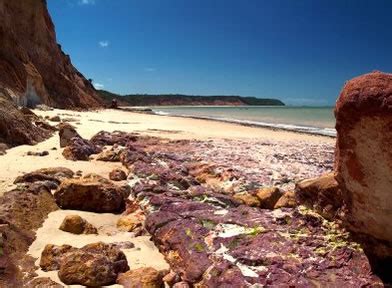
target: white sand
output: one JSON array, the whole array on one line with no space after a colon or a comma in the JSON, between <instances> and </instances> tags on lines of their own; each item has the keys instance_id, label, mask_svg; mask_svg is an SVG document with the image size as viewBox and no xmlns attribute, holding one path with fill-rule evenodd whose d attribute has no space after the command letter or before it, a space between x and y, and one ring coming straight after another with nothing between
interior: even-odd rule
<instances>
[{"instance_id":1,"label":"white sand","mask_svg":"<svg viewBox=\"0 0 392 288\"><path fill-rule=\"evenodd\" d=\"M134 237L133 233L120 231L116 229L117 220L122 216L108 213L101 214L88 212L69 210L59 210L49 214L48 218L44 223L42 227L37 230L37 237L29 249L28 254L37 259L36 264L39 268L40 256L46 244L51 244L60 245L67 244L79 248L90 243L102 242L106 243L125 242L131 242L136 246L131 249L122 249L127 258L130 269L136 269L142 267L152 267L158 270L170 268L165 261L163 256L149 239L149 236L144 236ZM66 215L79 215L98 228L99 235L92 234L88 235L77 235L59 230L59 228ZM59 279L56 271L45 272L40 269L37 270L38 277L50 277L52 280L63 284ZM82 287L77 285L71 285L71 287Z\"/></svg>"}]
</instances>

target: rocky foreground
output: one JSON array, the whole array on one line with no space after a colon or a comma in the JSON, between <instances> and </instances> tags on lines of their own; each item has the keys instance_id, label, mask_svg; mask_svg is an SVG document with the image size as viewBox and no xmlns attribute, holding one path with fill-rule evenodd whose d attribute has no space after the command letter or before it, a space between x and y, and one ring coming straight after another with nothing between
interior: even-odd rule
<instances>
[{"instance_id":1,"label":"rocky foreground","mask_svg":"<svg viewBox=\"0 0 392 288\"><path fill-rule=\"evenodd\" d=\"M88 161L92 156L100 161L122 162L123 169L114 170L108 176L110 180L97 175L78 175L69 169L55 168L31 172L16 179L19 189L6 193L2 202L3 256L2 284L35 287L61 287L43 274L37 278L33 259L25 253L34 240L34 231L42 224L49 213L58 209L72 209L76 214L64 218L59 230L78 235L104 233L77 214L77 210L98 213L121 213L116 229L133 233L131 237L149 235L170 266L170 270L157 270L149 267L134 269L122 251L130 248L128 243L91 243L82 247L67 245L58 246L47 243L38 262L40 271L54 271L63 284L76 284L90 286L110 285L117 283L126 287L160 287L165 283L171 287L248 287L254 285L274 287L383 287L382 281L373 274L369 261L362 249L337 222L331 222L311 210L297 204L298 197L292 189L297 178L317 176L332 169L333 147L326 145L304 146L301 142L288 146L282 143L227 141L204 141L170 140L121 132L100 132L89 140L83 139L71 125L62 125L60 131L63 154L67 159ZM259 159L253 158L257 149Z\"/></svg>"}]
</instances>

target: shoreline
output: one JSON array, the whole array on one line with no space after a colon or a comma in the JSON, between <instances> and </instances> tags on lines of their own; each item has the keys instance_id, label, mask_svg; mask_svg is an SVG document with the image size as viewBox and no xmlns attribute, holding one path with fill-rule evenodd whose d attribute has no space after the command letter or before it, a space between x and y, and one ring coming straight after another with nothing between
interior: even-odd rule
<instances>
[{"instance_id":1,"label":"shoreline","mask_svg":"<svg viewBox=\"0 0 392 288\"><path fill-rule=\"evenodd\" d=\"M133 113L139 113L152 115L173 117L182 118L188 118L193 119L214 121L232 124L237 124L243 126L259 128L264 128L271 129L277 131L281 130L312 135L317 135L324 136L332 138L336 138L336 132L335 128L331 127L320 127L308 125L298 124L294 124L276 123L260 121L242 119L222 117L206 116L201 116L185 114L174 114L167 112L158 110L161 106L144 106L142 107L119 107L118 110L125 111ZM238 108L235 106L194 106L194 108L220 108L224 107L229 108ZM176 108L178 107L193 108L193 106L162 106L162 108ZM275 107L273 106L248 106L251 107Z\"/></svg>"}]
</instances>

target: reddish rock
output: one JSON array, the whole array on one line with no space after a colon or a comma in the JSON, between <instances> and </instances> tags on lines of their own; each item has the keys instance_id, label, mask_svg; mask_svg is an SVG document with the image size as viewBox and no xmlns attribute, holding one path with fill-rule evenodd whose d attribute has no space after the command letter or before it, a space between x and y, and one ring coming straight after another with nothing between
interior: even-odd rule
<instances>
[{"instance_id":1,"label":"reddish rock","mask_svg":"<svg viewBox=\"0 0 392 288\"><path fill-rule=\"evenodd\" d=\"M392 181L392 74L373 72L353 79L346 83L337 101L335 110L337 137L335 167L337 180L346 198L347 212L344 219L351 230L369 235L372 237L392 243L392 195L391 191Z\"/></svg>"},{"instance_id":2,"label":"reddish rock","mask_svg":"<svg viewBox=\"0 0 392 288\"><path fill-rule=\"evenodd\" d=\"M120 181L128 179L127 178L127 174L121 169L115 169L111 171L109 175L110 180L116 181Z\"/></svg>"},{"instance_id":3,"label":"reddish rock","mask_svg":"<svg viewBox=\"0 0 392 288\"><path fill-rule=\"evenodd\" d=\"M100 153L102 151L101 148L93 144L89 141L81 138L75 137L70 139L70 141L67 147L64 149L62 154L66 159L75 161L79 160L82 161L87 161L89 160L91 155Z\"/></svg>"},{"instance_id":4,"label":"reddish rock","mask_svg":"<svg viewBox=\"0 0 392 288\"><path fill-rule=\"evenodd\" d=\"M125 207L125 200L129 192L124 187L120 187L109 183L103 183L86 179L72 179L63 181L55 193L54 196L58 205L64 209L68 209L88 211L102 213L115 213L122 212Z\"/></svg>"},{"instance_id":5,"label":"reddish rock","mask_svg":"<svg viewBox=\"0 0 392 288\"><path fill-rule=\"evenodd\" d=\"M117 279L117 283L125 287L123 288L159 288L163 287L163 283L162 279L164 273L155 269L150 267L140 268L134 270L130 270L125 273L120 274Z\"/></svg>"}]
</instances>

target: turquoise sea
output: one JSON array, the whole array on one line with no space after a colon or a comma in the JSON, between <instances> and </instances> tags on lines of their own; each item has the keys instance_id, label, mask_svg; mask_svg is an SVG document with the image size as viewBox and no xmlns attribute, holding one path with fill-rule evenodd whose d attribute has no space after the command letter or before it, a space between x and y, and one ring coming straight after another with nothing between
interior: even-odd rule
<instances>
[{"instance_id":1,"label":"turquoise sea","mask_svg":"<svg viewBox=\"0 0 392 288\"><path fill-rule=\"evenodd\" d=\"M295 131L313 134L317 134L331 136L336 136L336 132L334 128L335 124L335 119L333 113L333 107L304 107L282 106L280 107L264 106L174 106L158 106L154 107L150 107L156 115L166 115L207 119L236 123L246 125L258 126L275 128Z\"/></svg>"}]
</instances>

